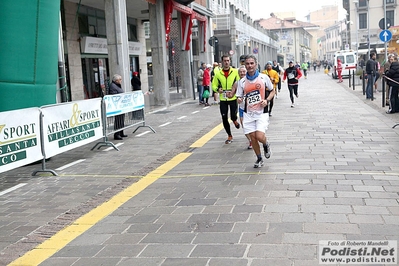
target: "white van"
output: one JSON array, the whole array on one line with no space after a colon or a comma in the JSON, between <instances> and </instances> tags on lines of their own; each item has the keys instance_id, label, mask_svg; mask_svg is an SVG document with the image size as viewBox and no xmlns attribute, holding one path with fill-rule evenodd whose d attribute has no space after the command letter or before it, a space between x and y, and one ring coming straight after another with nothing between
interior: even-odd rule
<instances>
[{"instance_id":1,"label":"white van","mask_svg":"<svg viewBox=\"0 0 399 266\"><path fill-rule=\"evenodd\" d=\"M351 74L353 74L353 70L356 71L357 65L357 55L355 51L351 50L342 50L334 53L333 65L332 74L332 78L336 79L338 78L338 74L336 70L337 65L337 61L338 57L341 60L342 64L342 77L348 76Z\"/></svg>"}]
</instances>

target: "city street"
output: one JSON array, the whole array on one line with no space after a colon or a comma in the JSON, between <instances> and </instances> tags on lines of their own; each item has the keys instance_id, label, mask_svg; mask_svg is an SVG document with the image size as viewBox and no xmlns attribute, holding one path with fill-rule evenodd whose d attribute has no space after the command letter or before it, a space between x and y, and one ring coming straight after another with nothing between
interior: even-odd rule
<instances>
[{"instance_id":1,"label":"city street","mask_svg":"<svg viewBox=\"0 0 399 266\"><path fill-rule=\"evenodd\" d=\"M46 167L57 172L58 176L48 174L32 177L32 172L41 168L41 164L30 165L2 173L0 177L0 265L39 265L43 266L66 265L82 266L95 265L151 265L284 266L306 266L319 265L319 241L362 240L399 240L399 127L392 128L399 120L399 114L386 114L387 107L381 108L381 93L375 94L376 101L366 100L359 85L355 90L348 88L348 79L340 83L321 72L310 71L307 79L301 78L299 85L299 98L295 98L295 108L291 107L287 86L284 82L274 105L267 136L273 153L262 168L252 168L256 158L253 151L247 149L247 141L241 129L237 130L232 123L233 143L223 144L227 137L222 125L218 104L205 107L198 105L198 99L174 104L168 108L152 110L146 114L146 124L156 129L156 134L146 127L124 131L129 135L122 141L114 141L120 151L109 148L91 149L95 143L58 155L46 162Z\"/></svg>"}]
</instances>

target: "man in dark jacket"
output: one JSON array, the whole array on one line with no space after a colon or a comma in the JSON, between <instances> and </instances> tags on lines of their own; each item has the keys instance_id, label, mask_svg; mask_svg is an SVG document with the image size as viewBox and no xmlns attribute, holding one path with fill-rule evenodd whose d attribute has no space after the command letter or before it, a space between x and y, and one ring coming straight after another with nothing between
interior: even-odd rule
<instances>
[{"instance_id":1,"label":"man in dark jacket","mask_svg":"<svg viewBox=\"0 0 399 266\"><path fill-rule=\"evenodd\" d=\"M366 98L369 99L374 100L375 98L373 95L373 88L374 86L377 69L377 65L375 61L376 57L376 53L375 52L371 52L370 54L370 58L367 62L366 65L367 81L366 94Z\"/></svg>"},{"instance_id":2,"label":"man in dark jacket","mask_svg":"<svg viewBox=\"0 0 399 266\"><path fill-rule=\"evenodd\" d=\"M390 67L390 66L394 60L394 56L395 55L392 54L388 55L388 59L386 63L385 61L384 68L384 72L385 74L389 71ZM389 102L390 86L388 84L388 80L386 79L387 86L386 87L386 104L388 107L390 103Z\"/></svg>"},{"instance_id":3,"label":"man in dark jacket","mask_svg":"<svg viewBox=\"0 0 399 266\"><path fill-rule=\"evenodd\" d=\"M124 134L123 130L117 131L116 130L125 128L124 127L124 120L125 114L120 114L122 115L117 115L115 116L114 125L114 131L115 129L114 138L116 140L123 140L123 137L127 137L128 136ZM119 74L115 74L112 79L112 83L110 84L109 93L110 95L124 93L124 91L121 87L122 78Z\"/></svg>"},{"instance_id":4,"label":"man in dark jacket","mask_svg":"<svg viewBox=\"0 0 399 266\"><path fill-rule=\"evenodd\" d=\"M141 90L141 82L138 76L138 72L133 72L133 76L131 80L131 83L133 91L136 91Z\"/></svg>"},{"instance_id":5,"label":"man in dark jacket","mask_svg":"<svg viewBox=\"0 0 399 266\"><path fill-rule=\"evenodd\" d=\"M399 85L399 64L397 60L397 58L395 58L393 62L392 62L388 71L386 72L387 82L390 87L389 104L389 109L386 113L394 113L399 112L399 101L398 97Z\"/></svg>"}]
</instances>

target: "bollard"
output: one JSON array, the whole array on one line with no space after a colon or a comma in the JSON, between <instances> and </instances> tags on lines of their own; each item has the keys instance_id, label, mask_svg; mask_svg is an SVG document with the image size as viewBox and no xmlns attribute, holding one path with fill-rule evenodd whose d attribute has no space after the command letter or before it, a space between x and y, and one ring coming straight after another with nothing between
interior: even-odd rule
<instances>
[{"instance_id":1,"label":"bollard","mask_svg":"<svg viewBox=\"0 0 399 266\"><path fill-rule=\"evenodd\" d=\"M363 69L362 74L362 87L363 95L365 95L365 74Z\"/></svg>"},{"instance_id":2,"label":"bollard","mask_svg":"<svg viewBox=\"0 0 399 266\"><path fill-rule=\"evenodd\" d=\"M386 76L382 75L382 107L385 107L386 105L385 93L387 92L385 92L386 86L386 82L385 77Z\"/></svg>"},{"instance_id":3,"label":"bollard","mask_svg":"<svg viewBox=\"0 0 399 266\"><path fill-rule=\"evenodd\" d=\"M352 77L350 70L349 71L349 89L351 87L351 83Z\"/></svg>"},{"instance_id":4,"label":"bollard","mask_svg":"<svg viewBox=\"0 0 399 266\"><path fill-rule=\"evenodd\" d=\"M356 75L355 74L355 70L353 70L353 74L352 77L353 79L352 80L353 90L355 90L355 79Z\"/></svg>"},{"instance_id":5,"label":"bollard","mask_svg":"<svg viewBox=\"0 0 399 266\"><path fill-rule=\"evenodd\" d=\"M177 93L179 93L179 77L176 77L176 81Z\"/></svg>"}]
</instances>

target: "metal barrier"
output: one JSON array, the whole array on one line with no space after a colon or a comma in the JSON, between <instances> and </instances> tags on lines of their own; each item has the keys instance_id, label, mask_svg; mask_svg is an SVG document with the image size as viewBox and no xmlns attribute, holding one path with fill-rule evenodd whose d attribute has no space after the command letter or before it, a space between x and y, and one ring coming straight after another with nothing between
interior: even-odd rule
<instances>
[{"instance_id":1,"label":"metal barrier","mask_svg":"<svg viewBox=\"0 0 399 266\"><path fill-rule=\"evenodd\" d=\"M56 171L46 168L46 160L56 155L101 139L92 149L106 145L119 150L113 143L108 141L108 135L121 130L135 127L133 134L141 127L148 127L155 133L154 129L145 123L144 102L144 96L142 91L106 96L102 99L98 98L43 106L39 108L28 108L4 112L0 112L0 173L35 162L42 161L41 169L33 171L32 175L43 172L49 172L56 177ZM115 119L123 116L122 126L115 127Z\"/></svg>"},{"instance_id":2,"label":"metal barrier","mask_svg":"<svg viewBox=\"0 0 399 266\"><path fill-rule=\"evenodd\" d=\"M56 176L58 174L53 170L46 168L46 160L56 155L84 145L92 142L102 137L103 121L101 117L101 98L91 99L44 106L41 107L40 132L42 146L41 147L43 156L42 163L42 168L33 172L33 176L40 172L48 172Z\"/></svg>"},{"instance_id":3,"label":"metal barrier","mask_svg":"<svg viewBox=\"0 0 399 266\"><path fill-rule=\"evenodd\" d=\"M40 119L41 113L39 108L27 108L12 111L0 112L0 173L38 161L43 159L41 136L40 138L41 130Z\"/></svg>"},{"instance_id":4,"label":"metal barrier","mask_svg":"<svg viewBox=\"0 0 399 266\"><path fill-rule=\"evenodd\" d=\"M90 150L99 149L104 146L110 146L119 151L119 150L112 142L108 140L108 136L117 132L125 130L133 127L137 128L131 133L135 133L140 127L149 127L155 134L156 132L150 125L146 125L144 107L144 95L140 90L127 93L104 96L102 106L102 117L104 122L103 131L103 140L95 144L95 146Z\"/></svg>"}]
</instances>

